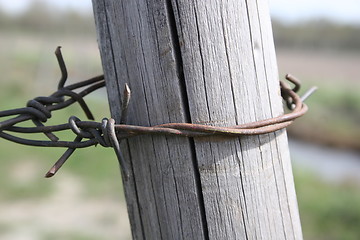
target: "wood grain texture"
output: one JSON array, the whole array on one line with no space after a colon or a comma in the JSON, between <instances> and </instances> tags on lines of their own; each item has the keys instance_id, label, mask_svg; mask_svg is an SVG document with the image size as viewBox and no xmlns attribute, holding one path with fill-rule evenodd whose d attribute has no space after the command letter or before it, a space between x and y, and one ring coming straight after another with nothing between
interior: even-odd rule
<instances>
[{"instance_id":1,"label":"wood grain texture","mask_svg":"<svg viewBox=\"0 0 360 240\"><path fill-rule=\"evenodd\" d=\"M189 122L213 125L228 126L264 119L282 114L282 107L268 6L266 1L226 0L189 1L185 0L93 0L100 49L107 86L112 115L118 121L120 117L121 93L125 83L129 84L133 93L129 113L129 123L147 126L171 122ZM132 172L130 180L124 182L133 239L302 239L301 229L285 130L270 134L229 139L213 138L190 139L178 137L152 136L133 137L124 142L123 149Z\"/></svg>"}]
</instances>

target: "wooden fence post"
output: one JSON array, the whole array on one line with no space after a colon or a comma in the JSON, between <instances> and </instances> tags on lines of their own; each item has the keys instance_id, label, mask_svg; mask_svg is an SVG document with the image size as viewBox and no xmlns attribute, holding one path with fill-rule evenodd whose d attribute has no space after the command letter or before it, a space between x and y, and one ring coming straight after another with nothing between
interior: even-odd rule
<instances>
[{"instance_id":1,"label":"wooden fence post","mask_svg":"<svg viewBox=\"0 0 360 240\"><path fill-rule=\"evenodd\" d=\"M228 1L216 0L93 0L98 37L112 115L118 123L120 116L121 94L127 82L132 90L128 123L147 126L171 122L188 122L224 126L228 126L255 121L280 115L283 109L279 91L277 68L267 0L232 0ZM222 239L302 239L302 235L285 130L269 134L237 138L206 138L190 139L181 137L157 136L134 137L123 142L122 147L131 171L129 180L124 182L128 211L134 239Z\"/></svg>"}]
</instances>

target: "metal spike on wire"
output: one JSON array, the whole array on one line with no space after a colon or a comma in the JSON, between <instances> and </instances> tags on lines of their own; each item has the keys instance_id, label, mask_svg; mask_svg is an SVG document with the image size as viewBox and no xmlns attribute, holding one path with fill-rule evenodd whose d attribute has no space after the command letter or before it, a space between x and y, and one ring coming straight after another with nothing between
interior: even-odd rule
<instances>
[{"instance_id":1,"label":"metal spike on wire","mask_svg":"<svg viewBox=\"0 0 360 240\"><path fill-rule=\"evenodd\" d=\"M188 137L221 136L234 137L239 137L245 135L256 135L270 133L287 127L297 118L305 114L309 108L302 102L315 91L316 87L312 88L305 93L301 99L297 94L301 86L299 80L290 75L286 75L286 79L295 85L292 90L286 83L280 81L281 95L291 112L280 116L259 121L228 127L224 127L187 123L167 123L155 126L146 126L126 125L131 92L129 86L125 85L122 102L121 117L119 124L115 124L115 120L104 118L101 123L93 121L81 121L78 117L70 116L68 123L48 126L43 125L51 116L51 112L57 110L62 109L77 102L85 113L88 119L95 120L89 108L85 102L84 97L96 90L105 86L104 76L100 75L81 82L65 86L68 74L60 47L58 47L55 52L61 73L57 91L47 97L38 97L29 101L25 108L20 108L3 111L0 111L0 118L5 117L14 116L14 117L0 122L0 137L13 142L25 145L45 147L63 147L68 148L62 156L56 162L45 175L46 178L54 176L57 172L77 148L83 148L99 144L104 147L113 147L117 157L125 180L129 179L129 171L120 149L120 143L122 139L148 134L169 135ZM62 141L53 133L66 130L71 130L76 136L74 141ZM12 133L30 134L33 133L44 133L49 140L35 140L12 135ZM20 127L15 125L30 120L32 120L36 127ZM86 88L79 92L75 92L81 88Z\"/></svg>"}]
</instances>

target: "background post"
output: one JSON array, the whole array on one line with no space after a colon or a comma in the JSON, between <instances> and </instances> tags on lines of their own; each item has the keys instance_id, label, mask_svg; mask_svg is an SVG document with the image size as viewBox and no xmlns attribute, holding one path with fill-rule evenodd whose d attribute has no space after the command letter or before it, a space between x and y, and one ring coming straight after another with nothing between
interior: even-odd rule
<instances>
[{"instance_id":1,"label":"background post","mask_svg":"<svg viewBox=\"0 0 360 240\"><path fill-rule=\"evenodd\" d=\"M231 126L281 115L283 110L280 94L275 54L267 1L238 1L136 0L132 1L118 0L93 0L99 43L112 115L118 122L120 118L121 94L126 82L132 90L132 99L130 103L128 123L147 126L171 122L186 122L225 126ZM130 179L124 185L133 239L302 239L301 229L285 130L269 134L237 138L207 138L191 139L180 137L156 136L144 136L131 138L123 143L124 154L131 169Z\"/></svg>"}]
</instances>

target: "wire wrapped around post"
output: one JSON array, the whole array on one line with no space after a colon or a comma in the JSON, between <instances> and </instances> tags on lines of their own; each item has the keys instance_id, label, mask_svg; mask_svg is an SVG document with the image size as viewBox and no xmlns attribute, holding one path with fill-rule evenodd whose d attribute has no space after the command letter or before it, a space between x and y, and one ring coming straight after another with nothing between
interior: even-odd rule
<instances>
[{"instance_id":1,"label":"wire wrapped around post","mask_svg":"<svg viewBox=\"0 0 360 240\"><path fill-rule=\"evenodd\" d=\"M284 82L280 81L281 95L291 112L280 116L249 123L228 127L224 127L187 123L169 123L153 126L145 126L127 125L126 122L131 93L129 86L125 86L122 102L121 117L120 122L116 125L114 119L108 119L104 118L102 122L88 121L83 121L74 116L70 117L68 123L56 125L46 126L44 124L51 116L51 112L65 108L77 102L83 110L88 119L94 120L93 115L83 98L96 90L105 86L104 76L100 75L81 82L66 86L67 74L66 66L59 47L54 51L57 58L61 73L57 91L47 97L38 97L28 102L26 107L8 110L4 111L0 111L0 117L4 117L15 116L15 117L0 122L0 137L7 140L20 144L32 146L47 147L63 147L68 148L65 152L51 168L44 177L52 177L62 166L77 148L83 148L93 146L99 144L104 147L112 147L115 151L117 157L125 180L129 178L129 172L120 149L120 143L122 139L128 138L140 135L156 134L189 137L220 136L237 137L245 135L256 135L270 133L288 127L295 119L300 117L306 113L308 108L304 102L316 89L316 87L309 89L301 98L297 94L301 87L300 81L290 75L286 75L286 79L294 85L294 89ZM74 141L62 141L54 134L56 132L70 130L76 135ZM10 133L20 133L25 134L38 133L42 133L50 140L34 140L13 135ZM36 127L20 127L15 125L30 120L32 120ZM81 88L85 88L79 92L75 91Z\"/></svg>"}]
</instances>

